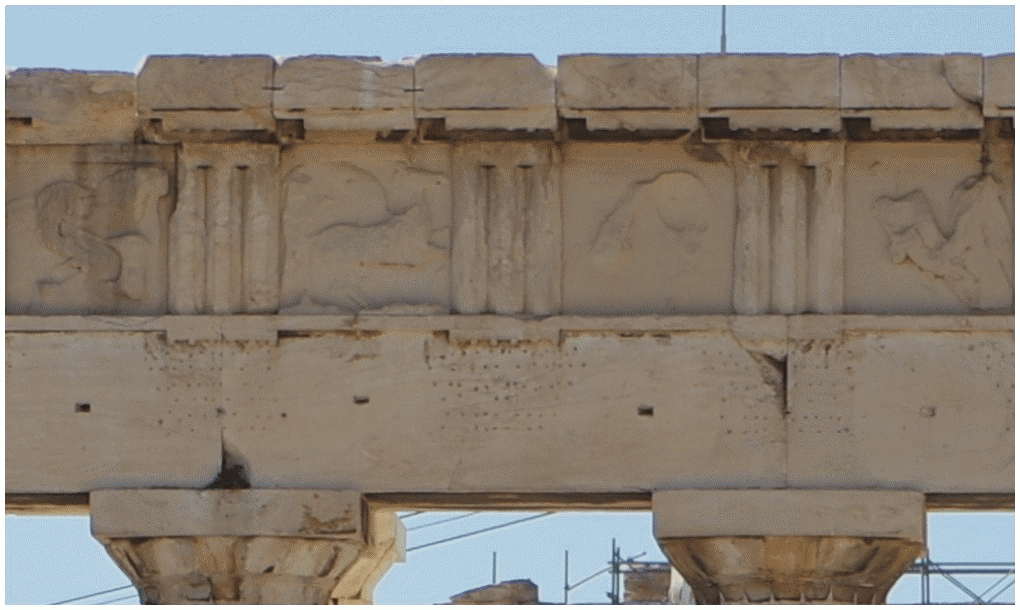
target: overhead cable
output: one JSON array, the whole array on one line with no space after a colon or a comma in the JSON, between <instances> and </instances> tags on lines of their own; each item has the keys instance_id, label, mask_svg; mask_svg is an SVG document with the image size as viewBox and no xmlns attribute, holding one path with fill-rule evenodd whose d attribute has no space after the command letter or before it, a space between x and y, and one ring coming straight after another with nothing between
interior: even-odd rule
<instances>
[{"instance_id":1,"label":"overhead cable","mask_svg":"<svg viewBox=\"0 0 1020 610\"><path fill-rule=\"evenodd\" d=\"M475 512L473 513L468 513L445 519L428 523L410 528L407 529L408 532L433 526L461 519L475 515L480 513Z\"/></svg>"},{"instance_id":2,"label":"overhead cable","mask_svg":"<svg viewBox=\"0 0 1020 610\"><path fill-rule=\"evenodd\" d=\"M73 598L50 604L48 605L60 605L89 598L108 593L114 592L133 587L134 585L129 584L124 586L104 591L101 591L86 595Z\"/></svg>"},{"instance_id":3,"label":"overhead cable","mask_svg":"<svg viewBox=\"0 0 1020 610\"><path fill-rule=\"evenodd\" d=\"M133 599L138 599L137 594L133 594L128 596L114 599L98 603L97 605L107 605L122 601Z\"/></svg>"},{"instance_id":4,"label":"overhead cable","mask_svg":"<svg viewBox=\"0 0 1020 610\"><path fill-rule=\"evenodd\" d=\"M546 512L540 514L486 528L445 539L406 549L407 553L408 552L417 550L461 539L499 529L556 514L553 512Z\"/></svg>"}]
</instances>

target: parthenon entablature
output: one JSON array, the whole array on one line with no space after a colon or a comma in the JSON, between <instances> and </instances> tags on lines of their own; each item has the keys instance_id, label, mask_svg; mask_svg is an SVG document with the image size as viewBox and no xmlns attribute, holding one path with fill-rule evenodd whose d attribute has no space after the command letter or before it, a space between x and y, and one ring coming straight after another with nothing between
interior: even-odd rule
<instances>
[{"instance_id":1,"label":"parthenon entablature","mask_svg":"<svg viewBox=\"0 0 1020 610\"><path fill-rule=\"evenodd\" d=\"M150 602L308 603L370 600L373 584L403 552L401 525L391 511L403 508L653 509L658 540L701 602L878 602L924 546L924 510L1014 506L1014 55L563 55L552 68L527 55L429 55L398 63L363 57L149 56L137 74L33 69L9 71L6 82L6 486L8 511L92 510L93 531Z\"/></svg>"}]
</instances>

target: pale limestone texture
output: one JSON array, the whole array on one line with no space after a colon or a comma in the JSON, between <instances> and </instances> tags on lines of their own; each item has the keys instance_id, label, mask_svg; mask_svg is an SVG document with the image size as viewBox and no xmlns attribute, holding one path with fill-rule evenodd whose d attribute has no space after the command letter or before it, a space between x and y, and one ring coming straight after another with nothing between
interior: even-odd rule
<instances>
[{"instance_id":1,"label":"pale limestone texture","mask_svg":"<svg viewBox=\"0 0 1020 610\"><path fill-rule=\"evenodd\" d=\"M936 129L979 129L983 126L982 99L982 57L978 55L881 55L856 55L841 58L841 107L845 117L869 117L873 129L921 128Z\"/></svg>"},{"instance_id":2,"label":"pale limestone texture","mask_svg":"<svg viewBox=\"0 0 1020 610\"><path fill-rule=\"evenodd\" d=\"M1011 311L1013 304L1013 196L1000 181L985 173L980 162L981 146L976 142L951 143L909 143L855 144L848 146L846 174L846 310L850 312L959 313L976 310Z\"/></svg>"},{"instance_id":3,"label":"pale limestone texture","mask_svg":"<svg viewBox=\"0 0 1020 610\"><path fill-rule=\"evenodd\" d=\"M341 145L301 145L285 151L281 169L282 234L283 242L282 306L291 312L314 311L356 311L394 305L434 306L445 312L450 302L450 250L451 188L449 146L438 144L408 149L394 143L365 146Z\"/></svg>"},{"instance_id":4,"label":"pale limestone texture","mask_svg":"<svg viewBox=\"0 0 1020 610\"><path fill-rule=\"evenodd\" d=\"M677 55L574 55L560 57L557 74L557 104L560 115L565 118L584 118L589 130L635 129L695 129L697 125L697 57Z\"/></svg>"},{"instance_id":5,"label":"pale limestone texture","mask_svg":"<svg viewBox=\"0 0 1020 610\"><path fill-rule=\"evenodd\" d=\"M457 312L470 314L488 311L505 315L525 313L543 315L558 313L561 308L561 234L560 177L557 149L546 144L472 144L458 144L453 151L453 178L454 200L451 231L451 247L453 270L452 304Z\"/></svg>"},{"instance_id":6,"label":"pale limestone texture","mask_svg":"<svg viewBox=\"0 0 1020 610\"><path fill-rule=\"evenodd\" d=\"M242 327L215 318L191 317L186 336L168 323L181 318L99 320L53 319L45 326L9 317L7 437L9 491L65 493L140 484L147 477L178 477L197 487L212 482L224 450L243 461L255 487L351 488L375 492L420 491L620 492L633 489L774 487L918 489L930 493L1010 493L1014 475L1012 433L1012 317L885 318L831 317L793 326L794 318L764 316L752 319L720 317L549 318L543 322L499 324L485 317L364 316L341 318L320 315L292 319L250 316ZM113 433L133 439L113 454L101 449ZM188 459L166 465L160 455L185 451ZM88 402L91 413L76 412L76 404ZM59 371L59 384L44 383Z\"/></svg>"},{"instance_id":7,"label":"pale limestone texture","mask_svg":"<svg viewBox=\"0 0 1020 610\"><path fill-rule=\"evenodd\" d=\"M302 119L306 130L373 130L414 129L413 91L414 87L414 67L408 64L388 64L376 58L354 58L323 56L287 58L276 71L273 100L274 114L279 119Z\"/></svg>"},{"instance_id":8,"label":"pale limestone texture","mask_svg":"<svg viewBox=\"0 0 1020 610\"><path fill-rule=\"evenodd\" d=\"M553 70L542 65L532 55L427 55L416 62L415 69L416 103L415 118L443 118L448 129L478 129L551 130L556 127L556 117Z\"/></svg>"},{"instance_id":9,"label":"pale limestone texture","mask_svg":"<svg viewBox=\"0 0 1020 610\"><path fill-rule=\"evenodd\" d=\"M537 586L529 580L513 580L485 586L474 589L452 596L450 603L454 605L534 605L539 603Z\"/></svg>"},{"instance_id":10,"label":"pale limestone texture","mask_svg":"<svg viewBox=\"0 0 1020 610\"><path fill-rule=\"evenodd\" d=\"M279 490L102 490L91 493L92 531L137 587L144 604L287 604L370 603L375 584L394 561L403 561L404 534L402 524L391 514L371 514L367 522L361 522L366 510L358 492Z\"/></svg>"},{"instance_id":11,"label":"pale limestone texture","mask_svg":"<svg viewBox=\"0 0 1020 610\"><path fill-rule=\"evenodd\" d=\"M783 490L718 490L714 491L661 491L653 494L655 534L663 550L693 588L697 604L835 604L880 604L903 570L924 550L924 496L918 492Z\"/></svg>"},{"instance_id":12,"label":"pale limestone texture","mask_svg":"<svg viewBox=\"0 0 1020 610\"><path fill-rule=\"evenodd\" d=\"M916 332L848 333L835 341L804 342L789 354L788 366L788 443L791 484L798 487L867 487L897 483L902 488L915 489L921 479L946 491L954 491L959 483L948 483L966 471L967 487L1001 488L1001 474L1014 471L1014 458L1006 455L1014 449L1014 349L1012 333L971 332L966 343L946 339L938 334ZM965 459L952 447L969 447Z\"/></svg>"},{"instance_id":13,"label":"pale limestone texture","mask_svg":"<svg viewBox=\"0 0 1020 610\"><path fill-rule=\"evenodd\" d=\"M133 74L116 72L85 72L58 70L25 70L21 69L8 74L6 78L6 99L5 114L7 121L6 143L11 144L91 144L133 142L137 126L135 104L135 79Z\"/></svg>"},{"instance_id":14,"label":"pale limestone texture","mask_svg":"<svg viewBox=\"0 0 1020 610\"><path fill-rule=\"evenodd\" d=\"M679 539L659 539L663 552L691 585L696 604L832 605L837 604L869 605L885 603L885 597L903 571L911 565L924 550L923 544L896 538L867 538L851 536L720 536Z\"/></svg>"},{"instance_id":15,"label":"pale limestone texture","mask_svg":"<svg viewBox=\"0 0 1020 610\"><path fill-rule=\"evenodd\" d=\"M6 181L6 489L8 506L44 511L93 508L97 533L149 602L282 603L364 602L403 544L391 510L412 508L654 508L662 546L701 602L877 603L923 547L923 506L1011 508L1014 489L1014 212L1013 56L574 55L548 68L529 55L434 55L395 64L364 57L153 56L132 76L28 69L8 74Z\"/></svg>"},{"instance_id":16,"label":"pale limestone texture","mask_svg":"<svg viewBox=\"0 0 1020 610\"><path fill-rule=\"evenodd\" d=\"M698 58L698 92L701 117L727 117L731 129L753 128L827 129L836 132L839 128L839 76L840 57L832 55L703 55Z\"/></svg>"},{"instance_id":17,"label":"pale limestone texture","mask_svg":"<svg viewBox=\"0 0 1020 610\"><path fill-rule=\"evenodd\" d=\"M733 172L726 159L733 157L731 147L723 145L705 148L700 159L680 146L660 143L632 144L571 143L564 147L563 177L564 243L564 312L579 314L696 313L722 313L732 311L734 206Z\"/></svg>"},{"instance_id":18,"label":"pale limestone texture","mask_svg":"<svg viewBox=\"0 0 1020 610\"><path fill-rule=\"evenodd\" d=\"M984 102L983 109L986 117L1014 117L1015 75L1015 58L1013 54L984 58Z\"/></svg>"},{"instance_id":19,"label":"pale limestone texture","mask_svg":"<svg viewBox=\"0 0 1020 610\"><path fill-rule=\"evenodd\" d=\"M20 371L8 381L9 390L20 387L17 398L8 394L6 449L6 489L29 493L57 489L76 491L127 486L201 487L213 480L221 465L220 432L214 424L216 411L209 408L219 386L214 369L194 366L194 357L207 355L208 346L196 352L183 346L160 353L152 351L160 339L148 333L81 333L7 333L5 356L9 372ZM146 424L138 426L138 405L146 405ZM80 349L88 345L91 353L86 357Z\"/></svg>"},{"instance_id":20,"label":"pale limestone texture","mask_svg":"<svg viewBox=\"0 0 1020 610\"><path fill-rule=\"evenodd\" d=\"M734 178L737 205L734 256L733 308L736 313L747 315L770 313L836 313L844 310L844 236L845 148L829 142L790 142L786 143L742 143L734 147Z\"/></svg>"},{"instance_id":21,"label":"pale limestone texture","mask_svg":"<svg viewBox=\"0 0 1020 610\"><path fill-rule=\"evenodd\" d=\"M268 56L149 56L137 77L138 113L141 117L162 120L164 129L169 131L188 130L275 130L272 108L275 60Z\"/></svg>"},{"instance_id":22,"label":"pale limestone texture","mask_svg":"<svg viewBox=\"0 0 1020 610\"><path fill-rule=\"evenodd\" d=\"M179 152L178 203L172 217L169 249L171 288L171 311L179 314L261 312L274 311L279 308L280 265L279 260L280 210L278 173L279 147L249 143L228 145L197 143L184 143Z\"/></svg>"},{"instance_id":23,"label":"pale limestone texture","mask_svg":"<svg viewBox=\"0 0 1020 610\"><path fill-rule=\"evenodd\" d=\"M907 491L839 491L796 489L778 490L722 490L658 491L653 494L654 527L656 538L683 538L705 536L856 536L868 538L897 538L924 543L924 494Z\"/></svg>"},{"instance_id":24,"label":"pale limestone texture","mask_svg":"<svg viewBox=\"0 0 1020 610\"><path fill-rule=\"evenodd\" d=\"M671 583L671 569L632 569L623 573L624 603L635 604L660 605L667 602Z\"/></svg>"},{"instance_id":25,"label":"pale limestone texture","mask_svg":"<svg viewBox=\"0 0 1020 610\"><path fill-rule=\"evenodd\" d=\"M93 146L26 146L8 147L6 165L8 178L6 194L6 305L8 313L47 314L63 313L157 314L166 312L168 216L173 203L174 150L156 145L97 145Z\"/></svg>"}]
</instances>

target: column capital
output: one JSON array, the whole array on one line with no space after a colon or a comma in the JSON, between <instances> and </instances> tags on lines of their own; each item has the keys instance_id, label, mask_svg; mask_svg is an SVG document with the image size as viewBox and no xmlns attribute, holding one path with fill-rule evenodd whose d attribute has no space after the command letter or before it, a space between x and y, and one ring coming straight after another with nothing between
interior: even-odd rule
<instances>
[{"instance_id":1,"label":"column capital","mask_svg":"<svg viewBox=\"0 0 1020 610\"><path fill-rule=\"evenodd\" d=\"M924 549L924 499L922 493L894 491L825 490L696 490L655 492L652 496L656 538L670 561L690 584L699 604L761 603L840 604L879 604L902 573Z\"/></svg>"},{"instance_id":2,"label":"column capital","mask_svg":"<svg viewBox=\"0 0 1020 610\"><path fill-rule=\"evenodd\" d=\"M368 603L376 582L394 561L403 561L404 532L399 520L390 512L370 512L359 492L322 490L179 490L131 489L98 491L91 494L92 532L139 589L144 603L169 604L200 603L285 604Z\"/></svg>"}]
</instances>

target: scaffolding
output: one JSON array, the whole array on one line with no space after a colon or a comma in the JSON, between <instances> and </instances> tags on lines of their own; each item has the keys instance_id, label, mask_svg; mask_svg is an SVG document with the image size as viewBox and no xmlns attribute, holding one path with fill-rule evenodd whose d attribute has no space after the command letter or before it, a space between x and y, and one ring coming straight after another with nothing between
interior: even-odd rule
<instances>
[{"instance_id":1,"label":"scaffolding","mask_svg":"<svg viewBox=\"0 0 1020 610\"><path fill-rule=\"evenodd\" d=\"M941 578L969 597L971 604L992 605L1014 605L1013 601L998 601L1004 594L1015 586L1015 562L935 562L928 558L922 558L909 567L904 575L920 575L920 586L919 605L934 605L944 603L960 604L958 601L938 601L932 594L932 578ZM622 580L628 572L670 571L671 567L668 562L635 561L640 555L624 559L614 538L611 559L607 568L571 586L565 581L564 603L567 603L567 592L605 572L611 575L610 590L607 594L611 605L625 604L626 600L622 596ZM999 576L998 580L978 593L959 577Z\"/></svg>"}]
</instances>

